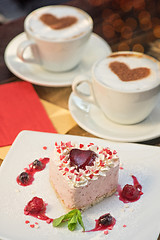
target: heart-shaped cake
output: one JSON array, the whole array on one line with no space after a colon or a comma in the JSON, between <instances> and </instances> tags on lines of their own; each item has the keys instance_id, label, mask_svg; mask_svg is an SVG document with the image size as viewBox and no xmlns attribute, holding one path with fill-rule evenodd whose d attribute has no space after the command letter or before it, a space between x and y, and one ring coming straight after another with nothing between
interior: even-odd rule
<instances>
[{"instance_id":1,"label":"heart-shaped cake","mask_svg":"<svg viewBox=\"0 0 160 240\"><path fill-rule=\"evenodd\" d=\"M116 150L112 150L106 146L98 146L91 142L87 144L79 143L75 143L70 141L66 142L61 142L59 143L55 142L55 147L50 159L50 178L51 184L67 209L85 209L89 207L102 200L103 198L111 196L117 189L118 184L119 164L119 159Z\"/></svg>"},{"instance_id":2,"label":"heart-shaped cake","mask_svg":"<svg viewBox=\"0 0 160 240\"><path fill-rule=\"evenodd\" d=\"M119 80L126 81L130 81L139 80L144 78L148 76L149 76L150 72L150 69L146 68L147 67L142 67L131 69L130 69L128 65L122 62L114 61L109 64L109 66L112 71L113 72L121 79Z\"/></svg>"},{"instance_id":3,"label":"heart-shaped cake","mask_svg":"<svg viewBox=\"0 0 160 240\"><path fill-rule=\"evenodd\" d=\"M42 15L41 14L40 20L45 24L51 28L55 30L63 29L69 27L77 22L77 18L73 16L68 16L60 18L58 18L55 16L51 14L47 13Z\"/></svg>"}]
</instances>

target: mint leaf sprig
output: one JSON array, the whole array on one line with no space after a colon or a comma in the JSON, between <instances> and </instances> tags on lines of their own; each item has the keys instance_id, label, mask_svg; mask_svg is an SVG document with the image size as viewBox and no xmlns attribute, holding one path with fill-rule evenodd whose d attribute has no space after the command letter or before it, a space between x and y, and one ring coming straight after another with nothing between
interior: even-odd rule
<instances>
[{"instance_id":1,"label":"mint leaf sprig","mask_svg":"<svg viewBox=\"0 0 160 240\"><path fill-rule=\"evenodd\" d=\"M81 214L80 210L76 209L73 210L64 215L60 216L60 217L53 220L53 225L54 227L58 227L61 223L66 222L68 222L68 228L70 231L74 231L75 230L77 226L77 221L80 224L83 229L84 232L85 230L85 228L83 223Z\"/></svg>"}]
</instances>

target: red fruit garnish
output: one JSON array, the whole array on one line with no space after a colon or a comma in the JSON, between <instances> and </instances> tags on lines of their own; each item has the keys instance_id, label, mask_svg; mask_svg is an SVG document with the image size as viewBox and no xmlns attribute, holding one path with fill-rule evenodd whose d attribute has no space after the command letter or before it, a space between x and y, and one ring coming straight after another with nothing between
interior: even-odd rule
<instances>
[{"instance_id":1,"label":"red fruit garnish","mask_svg":"<svg viewBox=\"0 0 160 240\"><path fill-rule=\"evenodd\" d=\"M18 180L23 184L27 184L28 183L30 179L30 175L26 172L23 172L19 175Z\"/></svg>"},{"instance_id":2,"label":"red fruit garnish","mask_svg":"<svg viewBox=\"0 0 160 240\"><path fill-rule=\"evenodd\" d=\"M24 213L25 215L29 215L39 219L40 220L47 221L45 222L50 223L54 220L45 215L46 209L47 204L44 202L42 198L36 197L32 197L34 198L30 201L28 203L25 207L24 209Z\"/></svg>"},{"instance_id":3,"label":"red fruit garnish","mask_svg":"<svg viewBox=\"0 0 160 240\"><path fill-rule=\"evenodd\" d=\"M85 232L101 231L106 230L112 230L116 222L116 219L113 217L112 217L110 213L108 213L103 215L94 221L96 221L96 223L95 228L94 228L90 230Z\"/></svg>"},{"instance_id":4,"label":"red fruit garnish","mask_svg":"<svg viewBox=\"0 0 160 240\"><path fill-rule=\"evenodd\" d=\"M45 165L40 161L36 159L35 161L34 159L34 162L32 164L33 169L38 170L40 171L44 169Z\"/></svg>"},{"instance_id":5,"label":"red fruit garnish","mask_svg":"<svg viewBox=\"0 0 160 240\"><path fill-rule=\"evenodd\" d=\"M93 166L93 162L94 162L97 155L96 154L94 151L88 150L72 149L70 152L69 158L70 160L70 165L73 166L77 166L77 170L81 169L85 169L86 166Z\"/></svg>"},{"instance_id":6,"label":"red fruit garnish","mask_svg":"<svg viewBox=\"0 0 160 240\"><path fill-rule=\"evenodd\" d=\"M31 185L34 180L34 174L37 172L39 172L43 170L44 168L45 170L46 165L49 161L49 158L44 158L42 159L36 160L30 164L29 163L29 168L25 168L24 170L26 170L20 174L17 178L17 183L21 185L22 186L26 186Z\"/></svg>"},{"instance_id":7,"label":"red fruit garnish","mask_svg":"<svg viewBox=\"0 0 160 240\"><path fill-rule=\"evenodd\" d=\"M133 200L131 201L136 200L139 198L140 192L136 187L132 185L126 184L123 188L122 193L122 197L128 200Z\"/></svg>"},{"instance_id":8,"label":"red fruit garnish","mask_svg":"<svg viewBox=\"0 0 160 240\"><path fill-rule=\"evenodd\" d=\"M113 222L113 218L110 213L109 213L102 215L98 220L98 225L101 226L107 226L105 227L110 226L111 226Z\"/></svg>"},{"instance_id":9,"label":"red fruit garnish","mask_svg":"<svg viewBox=\"0 0 160 240\"><path fill-rule=\"evenodd\" d=\"M127 184L123 187L123 188L122 190L120 185L119 184L117 190L119 194L119 199L125 203L132 202L134 202L140 199L141 196L143 195L142 188L141 184L138 182L137 178L133 175L131 176L133 180L133 185Z\"/></svg>"},{"instance_id":10,"label":"red fruit garnish","mask_svg":"<svg viewBox=\"0 0 160 240\"><path fill-rule=\"evenodd\" d=\"M30 200L25 208L25 211L29 213L27 214L37 214L43 212L46 208L45 203L44 203L42 198L34 197L31 201Z\"/></svg>"}]
</instances>

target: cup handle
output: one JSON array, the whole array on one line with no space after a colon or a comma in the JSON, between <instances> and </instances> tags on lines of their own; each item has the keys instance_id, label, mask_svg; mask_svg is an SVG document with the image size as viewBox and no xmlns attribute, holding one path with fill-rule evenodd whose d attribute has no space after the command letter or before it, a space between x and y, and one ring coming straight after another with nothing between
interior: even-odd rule
<instances>
[{"instance_id":1,"label":"cup handle","mask_svg":"<svg viewBox=\"0 0 160 240\"><path fill-rule=\"evenodd\" d=\"M95 104L95 101L93 89L91 81L86 77L88 76L79 75L81 76L77 76L74 80L72 84L72 89L75 95L76 95L83 100L93 104ZM79 90L78 87L78 86L82 84L83 83L87 83L89 87L90 90L90 94L86 94Z\"/></svg>"},{"instance_id":2,"label":"cup handle","mask_svg":"<svg viewBox=\"0 0 160 240\"><path fill-rule=\"evenodd\" d=\"M30 58L26 58L24 57L24 53L28 47L30 47L34 46L34 47L36 50L35 46L36 48L36 43L32 40L27 40L22 42L21 42L17 49L17 54L18 58L22 60L23 62L30 63L39 63L36 59Z\"/></svg>"}]
</instances>

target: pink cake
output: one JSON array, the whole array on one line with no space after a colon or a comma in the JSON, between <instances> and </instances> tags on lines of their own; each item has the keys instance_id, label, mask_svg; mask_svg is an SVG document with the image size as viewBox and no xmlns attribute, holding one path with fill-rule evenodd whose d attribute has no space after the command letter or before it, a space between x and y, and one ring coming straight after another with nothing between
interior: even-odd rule
<instances>
[{"instance_id":1,"label":"pink cake","mask_svg":"<svg viewBox=\"0 0 160 240\"><path fill-rule=\"evenodd\" d=\"M105 197L111 196L117 189L118 182L119 164L119 159L116 150L109 149L111 148L98 146L93 143L88 144L88 145L72 143L73 142L61 142L59 145L56 141L54 151L50 159L50 180L52 185L56 191L59 197L64 204L66 208L71 209L77 208L78 209L85 209L91 206L100 201Z\"/></svg>"}]
</instances>

